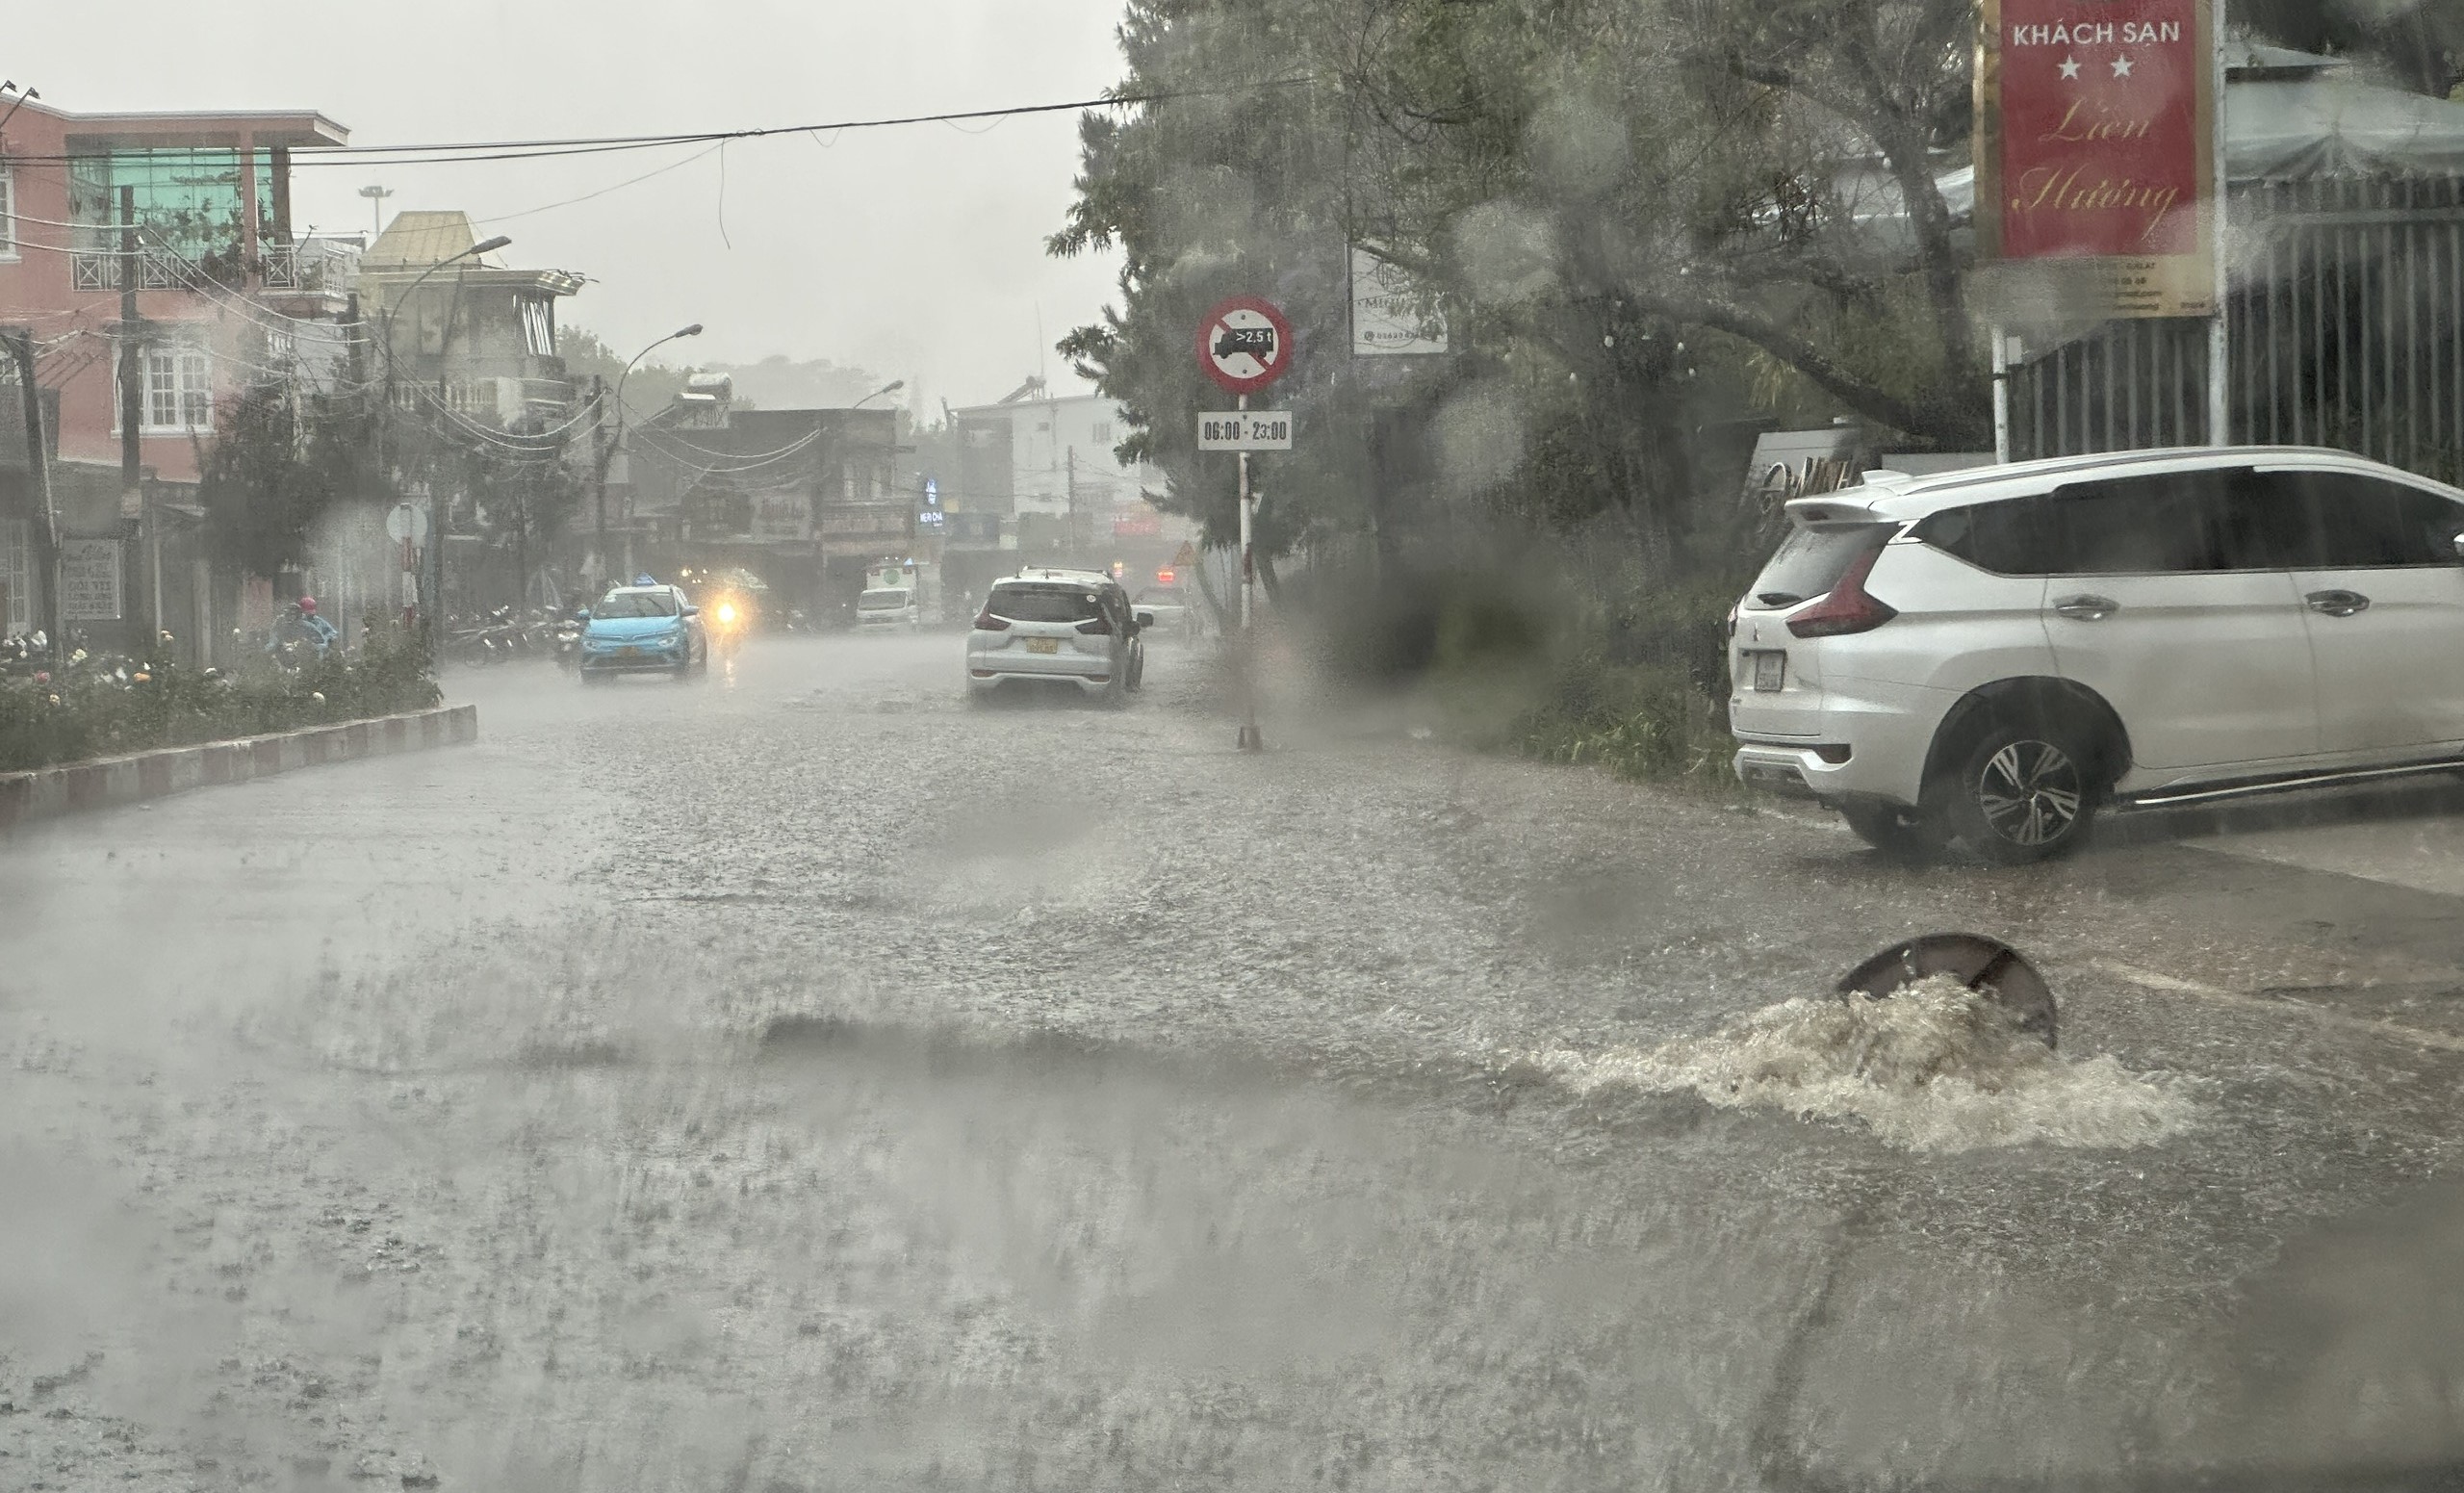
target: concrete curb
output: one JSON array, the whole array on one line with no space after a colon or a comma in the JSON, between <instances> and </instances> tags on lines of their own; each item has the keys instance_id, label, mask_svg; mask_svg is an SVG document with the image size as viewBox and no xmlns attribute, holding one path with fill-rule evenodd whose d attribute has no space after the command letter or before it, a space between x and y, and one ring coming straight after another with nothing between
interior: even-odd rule
<instances>
[{"instance_id":1,"label":"concrete curb","mask_svg":"<svg viewBox=\"0 0 2464 1493\"><path fill-rule=\"evenodd\" d=\"M475 705L460 705L265 735L171 748L0 775L0 834L22 824L81 811L167 796L204 785L240 783L309 766L472 742L478 734Z\"/></svg>"}]
</instances>

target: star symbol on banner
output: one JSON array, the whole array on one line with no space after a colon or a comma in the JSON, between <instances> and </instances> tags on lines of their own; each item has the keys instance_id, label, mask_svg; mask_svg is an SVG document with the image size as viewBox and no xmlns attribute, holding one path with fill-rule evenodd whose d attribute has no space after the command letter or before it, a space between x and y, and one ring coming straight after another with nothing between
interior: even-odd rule
<instances>
[{"instance_id":1,"label":"star symbol on banner","mask_svg":"<svg viewBox=\"0 0 2464 1493\"><path fill-rule=\"evenodd\" d=\"M2126 78L2132 75L2133 64L2130 59L2126 55L2116 58L2112 64L2113 75L2117 78Z\"/></svg>"},{"instance_id":2,"label":"star symbol on banner","mask_svg":"<svg viewBox=\"0 0 2464 1493\"><path fill-rule=\"evenodd\" d=\"M2060 75L2063 80L2075 80L2080 76L2081 65L2073 57L2066 57L2060 64Z\"/></svg>"}]
</instances>

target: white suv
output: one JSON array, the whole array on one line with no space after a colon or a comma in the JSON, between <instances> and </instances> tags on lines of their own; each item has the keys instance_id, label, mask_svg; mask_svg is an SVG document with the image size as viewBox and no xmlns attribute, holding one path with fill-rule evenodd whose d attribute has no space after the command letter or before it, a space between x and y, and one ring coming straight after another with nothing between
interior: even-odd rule
<instances>
[{"instance_id":1,"label":"white suv","mask_svg":"<svg viewBox=\"0 0 2464 1493\"><path fill-rule=\"evenodd\" d=\"M2077 845L2099 804L2152 807L2464 765L2464 491L2339 451L2286 448L2159 450L2016 464L1919 478L1872 472L1861 487L1788 502L1791 532L1732 614L1730 716L1741 779L1829 802L1865 840L1891 851L1932 851L1954 839L1995 862L2030 862Z\"/></svg>"},{"instance_id":2,"label":"white suv","mask_svg":"<svg viewBox=\"0 0 2464 1493\"><path fill-rule=\"evenodd\" d=\"M1004 686L1070 686L1117 706L1142 685L1145 651L1140 633L1155 621L1152 612L1134 610L1121 585L1107 574L1069 570L1036 570L995 581L970 631L966 650L969 702L980 703Z\"/></svg>"}]
</instances>

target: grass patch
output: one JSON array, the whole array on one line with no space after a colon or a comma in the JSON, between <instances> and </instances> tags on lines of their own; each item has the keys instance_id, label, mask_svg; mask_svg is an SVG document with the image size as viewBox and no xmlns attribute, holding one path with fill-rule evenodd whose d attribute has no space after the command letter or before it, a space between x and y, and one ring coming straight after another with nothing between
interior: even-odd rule
<instances>
[{"instance_id":1,"label":"grass patch","mask_svg":"<svg viewBox=\"0 0 2464 1493\"><path fill-rule=\"evenodd\" d=\"M1438 621L1429 677L1453 735L1476 748L1562 763L1598 766L1629 781L1687 785L1725 794L1736 788L1730 764L1735 746L1726 727L1726 639L1722 620L1735 590L1727 578L1715 577L1681 585L1633 583L1583 599L1572 586L1541 588L1557 600L1552 615L1503 614L1498 592L1471 586L1450 600Z\"/></svg>"}]
</instances>

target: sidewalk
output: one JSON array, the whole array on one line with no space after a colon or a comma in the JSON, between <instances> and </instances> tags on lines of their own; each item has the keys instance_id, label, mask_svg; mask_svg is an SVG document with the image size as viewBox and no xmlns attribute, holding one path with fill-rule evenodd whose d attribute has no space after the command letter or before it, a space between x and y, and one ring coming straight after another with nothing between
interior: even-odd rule
<instances>
[{"instance_id":1,"label":"sidewalk","mask_svg":"<svg viewBox=\"0 0 2464 1493\"><path fill-rule=\"evenodd\" d=\"M0 775L0 834L22 824L80 811L167 796L202 786L244 782L316 765L470 742L477 737L476 707L467 704L239 739L168 748Z\"/></svg>"}]
</instances>

